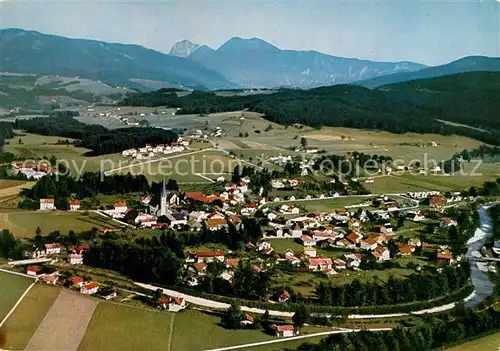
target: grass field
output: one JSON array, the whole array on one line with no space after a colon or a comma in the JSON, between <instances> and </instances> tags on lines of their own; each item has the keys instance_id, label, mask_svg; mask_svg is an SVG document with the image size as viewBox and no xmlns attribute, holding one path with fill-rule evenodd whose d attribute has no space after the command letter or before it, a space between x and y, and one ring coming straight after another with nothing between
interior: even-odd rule
<instances>
[{"instance_id":1,"label":"grass field","mask_svg":"<svg viewBox=\"0 0 500 351\"><path fill-rule=\"evenodd\" d=\"M7 273L0 272L0 292L0 321L4 318L19 298L24 292L33 282L33 280L29 278Z\"/></svg>"},{"instance_id":2,"label":"grass field","mask_svg":"<svg viewBox=\"0 0 500 351\"><path fill-rule=\"evenodd\" d=\"M497 351L500 346L500 333L495 333L467 343L459 345L446 349L448 351Z\"/></svg>"},{"instance_id":3,"label":"grass field","mask_svg":"<svg viewBox=\"0 0 500 351\"><path fill-rule=\"evenodd\" d=\"M140 173L146 175L150 181L157 181L162 180L164 176L170 179L174 179L180 182L211 182L195 174L200 173L205 173L216 174L232 172L239 162L236 160L218 151L212 150L189 155L179 155L166 160L128 167L120 170L119 173L126 173L130 172L134 174Z\"/></svg>"},{"instance_id":4,"label":"grass field","mask_svg":"<svg viewBox=\"0 0 500 351\"><path fill-rule=\"evenodd\" d=\"M170 350L170 338L173 316L172 314L156 312L104 302L101 302L96 309L78 349L81 350ZM171 348L171 350L178 350L175 348Z\"/></svg>"},{"instance_id":5,"label":"grass field","mask_svg":"<svg viewBox=\"0 0 500 351\"><path fill-rule=\"evenodd\" d=\"M94 157L88 157L83 155L90 150L69 145L56 145L58 140L72 139L54 136L46 136L34 134L24 133L17 131L18 133L22 133L22 135L9 140L9 144L4 147L4 152L10 152L18 156L26 158L40 158L45 156L49 158L53 155L63 164L68 166L72 175L76 175L78 169L83 169L86 171L100 171L102 161L104 166L103 171L111 168L110 162L116 164L124 158L118 154L113 154ZM21 139L22 144L18 143Z\"/></svg>"},{"instance_id":6,"label":"grass field","mask_svg":"<svg viewBox=\"0 0 500 351\"><path fill-rule=\"evenodd\" d=\"M61 290L60 288L52 287L46 285L36 284L30 291L4 325L4 331L7 336L7 349L20 350L24 349L54 302L58 296Z\"/></svg>"},{"instance_id":7,"label":"grass field","mask_svg":"<svg viewBox=\"0 0 500 351\"><path fill-rule=\"evenodd\" d=\"M226 346L231 346L275 339L273 336L265 334L262 330L251 330L247 329L235 330L228 330L219 325L220 317L207 314L196 311L189 310L175 315L175 320L172 338L172 351L197 351Z\"/></svg>"},{"instance_id":8,"label":"grass field","mask_svg":"<svg viewBox=\"0 0 500 351\"><path fill-rule=\"evenodd\" d=\"M60 212L43 212L40 211L0 213L0 228L8 229L12 231L15 236L20 237L33 237L38 226L45 235L53 231L58 230L65 234L71 230L78 232L92 229L93 227L100 228L104 227L109 228L115 228L119 227L118 223L112 221L102 216L92 213L85 215L82 213Z\"/></svg>"}]
</instances>

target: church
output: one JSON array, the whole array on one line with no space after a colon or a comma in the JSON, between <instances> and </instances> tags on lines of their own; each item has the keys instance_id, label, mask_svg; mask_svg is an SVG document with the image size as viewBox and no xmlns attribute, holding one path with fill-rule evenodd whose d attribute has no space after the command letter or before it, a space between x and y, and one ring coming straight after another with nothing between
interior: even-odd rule
<instances>
[{"instance_id":1,"label":"church","mask_svg":"<svg viewBox=\"0 0 500 351\"><path fill-rule=\"evenodd\" d=\"M171 212L169 207L173 205L179 205L179 196L174 193L167 195L165 178L163 179L161 195L160 196L156 195L152 197L147 197L142 200L143 204L147 205L149 209L149 213L154 216L158 217L163 216L167 216Z\"/></svg>"}]
</instances>

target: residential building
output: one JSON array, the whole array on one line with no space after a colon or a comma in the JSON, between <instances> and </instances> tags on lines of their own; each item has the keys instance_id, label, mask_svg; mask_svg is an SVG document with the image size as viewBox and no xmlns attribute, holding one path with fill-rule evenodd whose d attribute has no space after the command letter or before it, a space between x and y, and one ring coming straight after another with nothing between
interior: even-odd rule
<instances>
[{"instance_id":1,"label":"residential building","mask_svg":"<svg viewBox=\"0 0 500 351\"><path fill-rule=\"evenodd\" d=\"M70 264L73 265L79 265L83 264L83 256L80 254L72 253L74 254L70 254L69 259L70 257Z\"/></svg>"},{"instance_id":2,"label":"residential building","mask_svg":"<svg viewBox=\"0 0 500 351\"><path fill-rule=\"evenodd\" d=\"M376 236L371 236L361 241L361 246L360 244L361 249L366 250L372 251L376 249L378 245L378 237Z\"/></svg>"},{"instance_id":3,"label":"residential building","mask_svg":"<svg viewBox=\"0 0 500 351\"><path fill-rule=\"evenodd\" d=\"M92 295L98 292L99 288L99 286L97 282L88 282L84 284L81 286L80 291L82 294L91 295Z\"/></svg>"},{"instance_id":4,"label":"residential building","mask_svg":"<svg viewBox=\"0 0 500 351\"><path fill-rule=\"evenodd\" d=\"M307 263L309 270L314 271L327 271L332 269L332 267L333 263L331 258L323 258L317 257L319 258L309 258L307 262Z\"/></svg>"},{"instance_id":5,"label":"residential building","mask_svg":"<svg viewBox=\"0 0 500 351\"><path fill-rule=\"evenodd\" d=\"M81 204L80 200L75 200L70 202L70 211L76 211L80 210L80 206Z\"/></svg>"},{"instance_id":6,"label":"residential building","mask_svg":"<svg viewBox=\"0 0 500 351\"><path fill-rule=\"evenodd\" d=\"M126 213L128 209L127 202L123 200L119 200L114 202L114 211L118 213L122 214Z\"/></svg>"},{"instance_id":7,"label":"residential building","mask_svg":"<svg viewBox=\"0 0 500 351\"><path fill-rule=\"evenodd\" d=\"M375 257L377 261L385 261L390 260L390 252L387 248L383 247L378 247L373 251L372 252L373 256Z\"/></svg>"},{"instance_id":8,"label":"residential building","mask_svg":"<svg viewBox=\"0 0 500 351\"><path fill-rule=\"evenodd\" d=\"M33 266L28 266L27 271L27 275L35 276L35 277L39 276L42 269L40 266L32 265Z\"/></svg>"},{"instance_id":9,"label":"residential building","mask_svg":"<svg viewBox=\"0 0 500 351\"><path fill-rule=\"evenodd\" d=\"M45 249L45 253L48 255L59 254L61 253L61 245L58 243L50 243L44 245Z\"/></svg>"},{"instance_id":10,"label":"residential building","mask_svg":"<svg viewBox=\"0 0 500 351\"><path fill-rule=\"evenodd\" d=\"M196 254L198 262L203 261L207 262L212 262L215 260L217 260L221 262L224 262L225 254L223 250L216 250L214 251L196 251Z\"/></svg>"},{"instance_id":11,"label":"residential building","mask_svg":"<svg viewBox=\"0 0 500 351\"><path fill-rule=\"evenodd\" d=\"M301 243L302 241L303 246L307 247L311 247L316 245L316 243L314 239L308 235L302 235L300 238Z\"/></svg>"},{"instance_id":12,"label":"residential building","mask_svg":"<svg viewBox=\"0 0 500 351\"><path fill-rule=\"evenodd\" d=\"M276 336L279 337L290 337L295 335L294 325L273 325L272 327L276 332Z\"/></svg>"},{"instance_id":13,"label":"residential building","mask_svg":"<svg viewBox=\"0 0 500 351\"><path fill-rule=\"evenodd\" d=\"M45 211L50 211L55 210L55 204L54 199L48 198L44 198L46 199L40 199L39 204L40 202L40 206L39 209Z\"/></svg>"},{"instance_id":14,"label":"residential building","mask_svg":"<svg viewBox=\"0 0 500 351\"><path fill-rule=\"evenodd\" d=\"M457 226L457 222L451 218L445 217L441 219L440 223L440 227L442 228L454 226Z\"/></svg>"},{"instance_id":15,"label":"residential building","mask_svg":"<svg viewBox=\"0 0 500 351\"><path fill-rule=\"evenodd\" d=\"M75 288L80 288L82 287L84 283L84 279L82 277L78 276L72 276L67 279L67 280L73 284L71 285Z\"/></svg>"},{"instance_id":16,"label":"residential building","mask_svg":"<svg viewBox=\"0 0 500 351\"><path fill-rule=\"evenodd\" d=\"M290 297L291 297L289 292L287 290L283 290L281 294L279 295L278 300L278 301L282 303L285 302L289 301Z\"/></svg>"}]
</instances>

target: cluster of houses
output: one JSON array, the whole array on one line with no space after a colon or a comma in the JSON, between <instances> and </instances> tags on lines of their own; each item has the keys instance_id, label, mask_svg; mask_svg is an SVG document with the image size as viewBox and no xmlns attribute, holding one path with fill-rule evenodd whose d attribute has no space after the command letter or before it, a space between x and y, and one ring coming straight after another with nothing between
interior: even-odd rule
<instances>
[{"instance_id":1,"label":"cluster of houses","mask_svg":"<svg viewBox=\"0 0 500 351\"><path fill-rule=\"evenodd\" d=\"M43 198L39 200L39 210L44 211L52 211L56 210L54 198ZM73 200L69 202L70 210L71 211L78 211L80 210L81 202L80 200Z\"/></svg>"},{"instance_id":2,"label":"cluster of houses","mask_svg":"<svg viewBox=\"0 0 500 351\"><path fill-rule=\"evenodd\" d=\"M51 168L47 165L42 163L39 164L27 162L11 162L11 166L15 174L19 174L20 173L27 177L28 179L37 180L47 175L52 175L56 174L56 170Z\"/></svg>"},{"instance_id":3,"label":"cluster of houses","mask_svg":"<svg viewBox=\"0 0 500 351\"><path fill-rule=\"evenodd\" d=\"M136 149L129 149L122 151L122 157L130 157L134 159L141 160L147 159L163 155L166 155L183 152L187 148L189 147L189 141L185 140L181 137L179 137L176 142L170 145L160 144L156 146L146 145L143 147Z\"/></svg>"}]
</instances>

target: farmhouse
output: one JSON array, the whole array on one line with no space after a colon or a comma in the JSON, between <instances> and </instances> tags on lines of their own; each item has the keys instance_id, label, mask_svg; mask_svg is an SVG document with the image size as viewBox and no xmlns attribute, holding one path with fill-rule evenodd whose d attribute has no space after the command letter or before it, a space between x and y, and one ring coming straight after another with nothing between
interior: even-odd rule
<instances>
[{"instance_id":1,"label":"farmhouse","mask_svg":"<svg viewBox=\"0 0 500 351\"><path fill-rule=\"evenodd\" d=\"M316 245L316 243L314 239L307 235L302 235L300 238L301 243L302 241L303 246L307 247L311 247Z\"/></svg>"},{"instance_id":2,"label":"farmhouse","mask_svg":"<svg viewBox=\"0 0 500 351\"><path fill-rule=\"evenodd\" d=\"M324 271L328 271L332 269L332 265L333 263L331 258L309 258L307 262L307 263L309 270L314 271L319 271L317 270Z\"/></svg>"},{"instance_id":3,"label":"farmhouse","mask_svg":"<svg viewBox=\"0 0 500 351\"><path fill-rule=\"evenodd\" d=\"M216 260L221 261L219 262L224 262L224 255L225 255L223 250L217 250L213 251L196 251L196 254L198 261L212 262Z\"/></svg>"},{"instance_id":4,"label":"farmhouse","mask_svg":"<svg viewBox=\"0 0 500 351\"><path fill-rule=\"evenodd\" d=\"M71 283L74 288L80 288L82 287L84 283L84 279L82 277L78 276L72 276L67 279Z\"/></svg>"},{"instance_id":5,"label":"farmhouse","mask_svg":"<svg viewBox=\"0 0 500 351\"><path fill-rule=\"evenodd\" d=\"M84 284L81 286L80 291L82 294L91 295L92 295L98 292L99 288L99 286L97 282L88 282Z\"/></svg>"},{"instance_id":6,"label":"farmhouse","mask_svg":"<svg viewBox=\"0 0 500 351\"><path fill-rule=\"evenodd\" d=\"M127 202L123 200L119 200L114 202L114 211L120 214L122 214L126 213L128 209L127 204Z\"/></svg>"},{"instance_id":7,"label":"farmhouse","mask_svg":"<svg viewBox=\"0 0 500 351\"><path fill-rule=\"evenodd\" d=\"M80 208L80 200L75 200L70 202L70 210L73 211L78 211Z\"/></svg>"},{"instance_id":8,"label":"farmhouse","mask_svg":"<svg viewBox=\"0 0 500 351\"><path fill-rule=\"evenodd\" d=\"M40 205L39 209L45 211L50 211L55 210L55 206L54 199L48 198L44 199L40 199Z\"/></svg>"},{"instance_id":9,"label":"farmhouse","mask_svg":"<svg viewBox=\"0 0 500 351\"><path fill-rule=\"evenodd\" d=\"M272 328L273 329L276 331L276 336L279 337L290 337L295 335L294 325L273 325Z\"/></svg>"},{"instance_id":10,"label":"farmhouse","mask_svg":"<svg viewBox=\"0 0 500 351\"><path fill-rule=\"evenodd\" d=\"M39 266L29 266L26 273L29 275L37 277L41 271L43 269Z\"/></svg>"}]
</instances>

